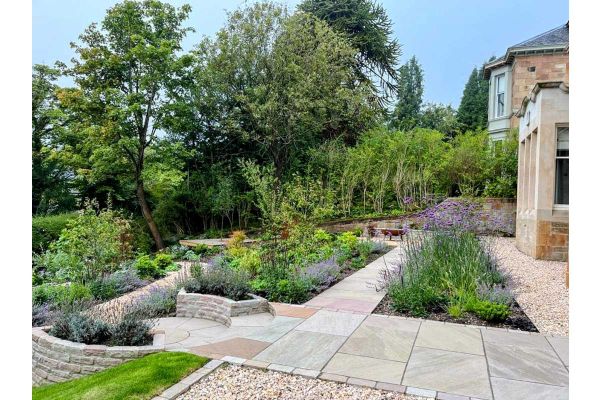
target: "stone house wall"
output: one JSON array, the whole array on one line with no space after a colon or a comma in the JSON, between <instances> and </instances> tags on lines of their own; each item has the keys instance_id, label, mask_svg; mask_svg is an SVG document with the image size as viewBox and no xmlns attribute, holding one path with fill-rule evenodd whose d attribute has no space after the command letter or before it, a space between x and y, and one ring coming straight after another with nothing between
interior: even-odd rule
<instances>
[{"instance_id":1,"label":"stone house wall","mask_svg":"<svg viewBox=\"0 0 600 400\"><path fill-rule=\"evenodd\" d=\"M38 386L46 384L66 381L85 376L142 356L163 351L165 335L161 330L155 332L153 345L143 346L120 346L88 345L60 339L48 334L49 327L33 327L32 332L32 386Z\"/></svg>"}]
</instances>

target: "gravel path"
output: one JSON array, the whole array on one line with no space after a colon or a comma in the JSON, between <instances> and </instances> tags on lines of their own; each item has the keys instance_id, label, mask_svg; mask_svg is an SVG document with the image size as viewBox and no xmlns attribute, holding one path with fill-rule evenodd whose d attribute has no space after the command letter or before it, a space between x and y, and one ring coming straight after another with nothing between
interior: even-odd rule
<instances>
[{"instance_id":1,"label":"gravel path","mask_svg":"<svg viewBox=\"0 0 600 400\"><path fill-rule=\"evenodd\" d=\"M319 399L344 400L424 400L424 398L379 390L320 380L305 378L301 376L230 365L218 369L191 387L189 391L178 398L178 400L255 400L273 400L277 399L288 400L315 400Z\"/></svg>"},{"instance_id":2,"label":"gravel path","mask_svg":"<svg viewBox=\"0 0 600 400\"><path fill-rule=\"evenodd\" d=\"M507 238L499 237L492 240L493 249L500 260L500 268L509 275L515 292L515 296L519 304L536 326L540 332L545 334L568 335L569 325L569 291L566 287L565 280L566 262L537 260L519 251L516 247L514 238Z\"/></svg>"}]
</instances>

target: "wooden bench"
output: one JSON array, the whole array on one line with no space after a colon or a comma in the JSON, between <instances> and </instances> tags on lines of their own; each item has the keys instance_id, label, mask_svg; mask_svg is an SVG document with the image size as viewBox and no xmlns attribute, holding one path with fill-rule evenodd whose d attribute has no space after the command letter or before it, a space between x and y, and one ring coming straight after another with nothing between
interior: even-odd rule
<instances>
[{"instance_id":1,"label":"wooden bench","mask_svg":"<svg viewBox=\"0 0 600 400\"><path fill-rule=\"evenodd\" d=\"M384 238L389 238L391 241L394 235L400 237L400 240L403 240L403 236L407 233L403 228L390 228L372 227L368 227L368 233L371 238L379 234L383 234Z\"/></svg>"}]
</instances>

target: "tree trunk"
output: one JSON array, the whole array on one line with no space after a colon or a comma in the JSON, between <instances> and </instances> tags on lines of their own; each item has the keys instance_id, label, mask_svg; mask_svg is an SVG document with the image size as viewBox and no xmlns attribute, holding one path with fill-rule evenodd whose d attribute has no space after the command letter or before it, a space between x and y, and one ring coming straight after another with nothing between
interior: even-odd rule
<instances>
[{"instance_id":1,"label":"tree trunk","mask_svg":"<svg viewBox=\"0 0 600 400\"><path fill-rule=\"evenodd\" d=\"M145 197L144 186L142 181L138 181L136 191L137 196L139 204L141 208L143 216L147 223L157 247L158 250L161 250L165 248L162 238L155 222L153 219L150 208L147 202Z\"/></svg>"}]
</instances>

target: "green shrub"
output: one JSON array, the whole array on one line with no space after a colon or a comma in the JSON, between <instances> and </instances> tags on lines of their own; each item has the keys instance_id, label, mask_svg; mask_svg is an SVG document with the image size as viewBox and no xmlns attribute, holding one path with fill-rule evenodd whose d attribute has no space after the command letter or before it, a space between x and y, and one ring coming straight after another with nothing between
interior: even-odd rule
<instances>
[{"instance_id":1,"label":"green shrub","mask_svg":"<svg viewBox=\"0 0 600 400\"><path fill-rule=\"evenodd\" d=\"M32 303L35 305L41 305L47 303L57 306L62 306L71 305L79 301L92 299L92 293L88 287L78 283L72 283L70 284L62 284L58 285L48 284L44 284L37 286L32 289Z\"/></svg>"},{"instance_id":2,"label":"green shrub","mask_svg":"<svg viewBox=\"0 0 600 400\"><path fill-rule=\"evenodd\" d=\"M492 303L488 301L480 301L473 307L473 312L479 317L487 321L494 322L501 322L505 320L510 314L509 308L506 304Z\"/></svg>"},{"instance_id":3,"label":"green shrub","mask_svg":"<svg viewBox=\"0 0 600 400\"><path fill-rule=\"evenodd\" d=\"M392 308L399 312L404 312L415 317L425 317L429 315L431 309L444 302L444 299L433 289L426 286L414 285L403 287L400 282L396 281L388 287L388 294L391 300Z\"/></svg>"},{"instance_id":4,"label":"green shrub","mask_svg":"<svg viewBox=\"0 0 600 400\"><path fill-rule=\"evenodd\" d=\"M110 327L110 344L116 346L141 346L152 342L152 336L150 333L151 325L144 321L133 318L126 317Z\"/></svg>"},{"instance_id":5,"label":"green shrub","mask_svg":"<svg viewBox=\"0 0 600 400\"><path fill-rule=\"evenodd\" d=\"M270 301L298 304L305 302L308 298L312 285L307 280L297 277L293 277L290 279L284 279L277 282L274 289L270 294Z\"/></svg>"},{"instance_id":6,"label":"green shrub","mask_svg":"<svg viewBox=\"0 0 600 400\"><path fill-rule=\"evenodd\" d=\"M35 217L32 218L32 251L35 253L39 253L43 252L49 248L50 244L58 239L62 231L70 221L78 217L78 213L67 213L63 214Z\"/></svg>"},{"instance_id":7,"label":"green shrub","mask_svg":"<svg viewBox=\"0 0 600 400\"><path fill-rule=\"evenodd\" d=\"M151 259L149 255L144 255L137 258L133 266L141 278L150 278L155 279L164 276L165 272L159 268L155 262Z\"/></svg>"},{"instance_id":8,"label":"green shrub","mask_svg":"<svg viewBox=\"0 0 600 400\"><path fill-rule=\"evenodd\" d=\"M172 256L166 253L160 253L155 256L154 261L158 269L164 272L165 271L174 264Z\"/></svg>"},{"instance_id":9,"label":"green shrub","mask_svg":"<svg viewBox=\"0 0 600 400\"><path fill-rule=\"evenodd\" d=\"M348 231L349 232L345 232L338 236L337 240L340 247L346 248L350 250L350 251L354 251L357 247L358 243L358 239L354 232Z\"/></svg>"},{"instance_id":10,"label":"green shrub","mask_svg":"<svg viewBox=\"0 0 600 400\"><path fill-rule=\"evenodd\" d=\"M314 232L313 236L315 240L319 242L323 242L327 243L331 241L333 237L329 233L322 229L316 229Z\"/></svg>"},{"instance_id":11,"label":"green shrub","mask_svg":"<svg viewBox=\"0 0 600 400\"><path fill-rule=\"evenodd\" d=\"M196 245L193 250L194 253L201 256L205 255L210 252L210 248L208 245L201 243L197 245Z\"/></svg>"},{"instance_id":12,"label":"green shrub","mask_svg":"<svg viewBox=\"0 0 600 400\"><path fill-rule=\"evenodd\" d=\"M87 283L116 270L120 264L131 256L131 234L129 222L110 209L100 211L96 203L92 202L87 204L85 209L76 218L69 221L66 228L62 231L58 240L52 244L44 254L34 259L36 270L45 272L54 280Z\"/></svg>"}]
</instances>

